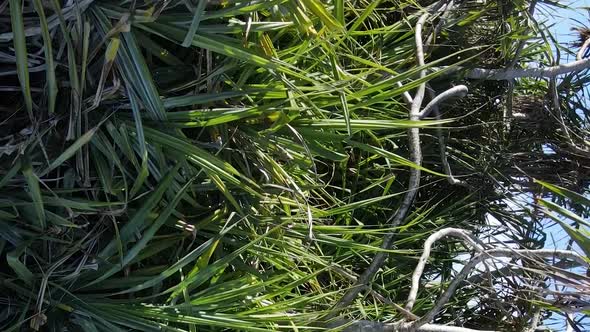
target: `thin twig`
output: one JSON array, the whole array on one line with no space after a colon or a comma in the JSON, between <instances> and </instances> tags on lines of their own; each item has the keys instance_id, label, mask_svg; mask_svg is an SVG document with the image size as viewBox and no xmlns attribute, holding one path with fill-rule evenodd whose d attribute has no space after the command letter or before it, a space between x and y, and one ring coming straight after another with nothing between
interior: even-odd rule
<instances>
[{"instance_id":1,"label":"thin twig","mask_svg":"<svg viewBox=\"0 0 590 332\"><path fill-rule=\"evenodd\" d=\"M408 105L410 108L413 102L413 99L408 91L404 91L402 94L402 96L404 100ZM403 87L403 84L399 81L396 82L396 83L399 88Z\"/></svg>"},{"instance_id":2,"label":"thin twig","mask_svg":"<svg viewBox=\"0 0 590 332\"><path fill-rule=\"evenodd\" d=\"M562 113L559 99L559 95L557 89L557 83L555 78L550 79L549 89L551 90L552 102L554 116L559 118L557 120L563 132L563 134L568 141L569 145L572 147L576 147L569 133L569 130L565 123L565 121Z\"/></svg>"},{"instance_id":3,"label":"thin twig","mask_svg":"<svg viewBox=\"0 0 590 332\"><path fill-rule=\"evenodd\" d=\"M464 182L453 177L449 162L448 161L446 150L446 145L441 127L442 126L436 126L436 132L439 144L439 151L443 167L444 172L447 176L448 182L453 185L460 184L465 184ZM436 98L435 92L428 86L427 90L432 101L425 107L425 110L430 106L432 112L437 120L441 119L439 108L436 103L433 104Z\"/></svg>"},{"instance_id":4,"label":"thin twig","mask_svg":"<svg viewBox=\"0 0 590 332\"><path fill-rule=\"evenodd\" d=\"M438 23L431 34L428 37L425 43L424 49L427 50L431 45L434 40L439 33L445 23L446 19L450 13L450 9L452 8L454 4L454 0L450 0L446 5L442 11L443 12L440 18ZM439 11L441 10L440 8Z\"/></svg>"},{"instance_id":5,"label":"thin twig","mask_svg":"<svg viewBox=\"0 0 590 332\"><path fill-rule=\"evenodd\" d=\"M457 179L453 176L451 168L447 158L446 145L442 131L439 125L436 129L439 145L439 152L443 166L443 170L445 174L449 183L453 185L466 185L465 182ZM436 109L436 118L440 120L440 113Z\"/></svg>"},{"instance_id":6,"label":"thin twig","mask_svg":"<svg viewBox=\"0 0 590 332\"><path fill-rule=\"evenodd\" d=\"M419 317L397 304L393 302L387 298L376 291L370 288L365 285L365 289L374 297L380 301L393 307L403 315L410 320L415 320L419 318ZM356 283L357 277L353 271L350 271L338 266L331 266L331 269L338 274L348 280Z\"/></svg>"},{"instance_id":7,"label":"thin twig","mask_svg":"<svg viewBox=\"0 0 590 332\"><path fill-rule=\"evenodd\" d=\"M386 304L391 306L401 313L403 315L409 320L416 320L420 317L416 315L394 302L393 302L384 296L380 294L374 290L368 288L370 294L380 301Z\"/></svg>"},{"instance_id":8,"label":"thin twig","mask_svg":"<svg viewBox=\"0 0 590 332\"><path fill-rule=\"evenodd\" d=\"M523 332L534 332L537 328L540 322L541 314L542 312L540 307L539 306L535 306L535 309L532 317L530 326Z\"/></svg>"},{"instance_id":9,"label":"thin twig","mask_svg":"<svg viewBox=\"0 0 590 332\"><path fill-rule=\"evenodd\" d=\"M517 47L513 60L509 63L508 68L513 68L516 64L517 63L521 53L527 41L526 39L521 39ZM529 19L533 17L534 15L535 9L536 3L537 5L537 0L533 0L530 5L529 7L528 14Z\"/></svg>"},{"instance_id":10,"label":"thin twig","mask_svg":"<svg viewBox=\"0 0 590 332\"><path fill-rule=\"evenodd\" d=\"M570 313L566 313L566 331L564 332L573 332L574 330L574 326L572 323L573 319L573 315Z\"/></svg>"},{"instance_id":11,"label":"thin twig","mask_svg":"<svg viewBox=\"0 0 590 332\"><path fill-rule=\"evenodd\" d=\"M458 287L477 265L490 258L505 257L535 260L539 258L555 258L570 259L586 266L590 265L580 255L573 251L563 250L541 249L537 250L502 248L486 250L485 245L466 230L453 228L447 228L432 234L425 243L424 252L414 272L412 279L412 287L406 308L411 308L417 292L420 276L429 257L432 245L438 240L450 235L458 237L468 243L478 254L467 263L436 302L429 312L418 320L411 322L400 321L393 323L386 323L362 320L358 321L339 321L329 324L333 327L345 326L344 331L352 332L357 331L363 331L367 332L376 331L411 332L423 331L456 332L484 332L475 330L458 327L434 324L429 324L454 294ZM579 310L585 310L582 306Z\"/></svg>"}]
</instances>

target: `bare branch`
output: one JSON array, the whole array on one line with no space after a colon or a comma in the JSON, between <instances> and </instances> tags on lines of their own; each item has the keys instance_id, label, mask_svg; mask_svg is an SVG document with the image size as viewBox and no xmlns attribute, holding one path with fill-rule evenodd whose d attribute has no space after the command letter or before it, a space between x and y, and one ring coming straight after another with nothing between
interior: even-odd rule
<instances>
[{"instance_id":1,"label":"bare branch","mask_svg":"<svg viewBox=\"0 0 590 332\"><path fill-rule=\"evenodd\" d=\"M349 321L341 320L330 324L330 327L335 328L342 327L342 332L400 332L404 331L399 323L387 323L365 320ZM420 332L495 332L497 331L480 330L436 324L425 324L414 331Z\"/></svg>"},{"instance_id":2,"label":"bare branch","mask_svg":"<svg viewBox=\"0 0 590 332\"><path fill-rule=\"evenodd\" d=\"M478 68L470 70L465 76L464 78L484 80L509 80L526 77L529 78L553 78L563 74L582 71L590 68L590 58L583 59L568 63L549 67L539 68L517 69L488 69ZM459 71L464 68L459 68L450 71Z\"/></svg>"},{"instance_id":3,"label":"bare branch","mask_svg":"<svg viewBox=\"0 0 590 332\"><path fill-rule=\"evenodd\" d=\"M406 306L407 311L411 310L415 302L419 286L419 282L431 252L432 247L435 242L447 236L454 236L459 238L471 247L478 254L469 261L464 266L427 314L417 320L411 322L401 321L390 323L384 323L364 320L356 321L340 321L330 323L330 327L342 327L343 331L354 332L390 331L399 332L434 331L447 332L484 332L475 330L458 327L434 324L430 323L454 294L458 287L477 265L490 258L505 257L516 259L525 259L535 261L542 259L557 258L572 260L582 265L589 266L585 259L574 251L564 250L543 249L537 250L501 248L487 250L486 245L466 230L455 228L447 228L438 231L428 237L424 246L424 251L413 273L411 289ZM532 326L536 326L540 318L540 314L535 313L532 322ZM568 308L573 311L579 308ZM585 310L583 306L578 310Z\"/></svg>"},{"instance_id":4,"label":"bare branch","mask_svg":"<svg viewBox=\"0 0 590 332\"><path fill-rule=\"evenodd\" d=\"M440 230L429 236L424 245L424 250L414 271L412 278L411 288L405 308L408 310L412 310L418 292L420 279L429 258L433 244L437 241L447 236L454 236L462 239L470 245L476 251L480 252L485 248L476 242L480 242L474 238L471 233L465 230L453 228L446 228L441 230Z\"/></svg>"},{"instance_id":5,"label":"bare branch","mask_svg":"<svg viewBox=\"0 0 590 332\"><path fill-rule=\"evenodd\" d=\"M407 323L407 328L411 331L416 331L417 328L432 321L443 307L450 299L455 292L457 288L471 271L478 264L489 258L500 257L523 258L535 260L541 258L567 258L588 266L588 263L578 254L572 251L562 250L551 250L543 249L537 250L519 249L502 248L482 251L465 265L442 295L438 299L435 304L429 312L421 318L415 322ZM433 237L432 235L429 240Z\"/></svg>"},{"instance_id":6,"label":"bare branch","mask_svg":"<svg viewBox=\"0 0 590 332\"><path fill-rule=\"evenodd\" d=\"M349 289L335 306L332 312L328 317L332 317L341 309L350 304L362 289L364 285L368 284L383 264L389 254L382 251L376 254L368 268L359 277L355 285ZM410 169L410 176L408 185L409 189L406 193L398 210L388 223L390 228L395 228L404 220L409 210L418 190L420 182L420 170L417 166ZM417 165L420 166L422 162L422 157L420 145L419 128L409 128L408 135L410 155L410 160ZM424 66L424 57L422 37L422 28L429 14L425 13L418 20L415 33L417 61L419 66ZM425 89L425 83L421 83L414 97L410 108L409 119L413 121L418 121L420 108L424 97ZM393 233L388 233L384 237L381 247L385 249L389 248L393 242ZM426 71L421 69L420 78L426 77Z\"/></svg>"},{"instance_id":7,"label":"bare branch","mask_svg":"<svg viewBox=\"0 0 590 332\"><path fill-rule=\"evenodd\" d=\"M406 103L411 107L412 103L413 103L413 99L409 93L408 91L404 91L402 95L403 98ZM396 83L400 88L403 87L403 84L399 81L396 82Z\"/></svg>"},{"instance_id":8,"label":"bare branch","mask_svg":"<svg viewBox=\"0 0 590 332\"><path fill-rule=\"evenodd\" d=\"M430 112L437 108L438 110L438 105L442 102L448 99L455 97L463 97L467 95L468 89L465 85L458 85L447 90L438 95L431 100L423 109L419 114L419 118L422 119L429 116Z\"/></svg>"}]
</instances>

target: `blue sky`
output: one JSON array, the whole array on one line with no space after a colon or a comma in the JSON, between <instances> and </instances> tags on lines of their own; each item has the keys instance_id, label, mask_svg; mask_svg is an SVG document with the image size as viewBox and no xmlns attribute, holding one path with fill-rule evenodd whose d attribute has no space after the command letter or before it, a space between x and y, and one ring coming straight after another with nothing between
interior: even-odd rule
<instances>
[{"instance_id":1,"label":"blue sky","mask_svg":"<svg viewBox=\"0 0 590 332\"><path fill-rule=\"evenodd\" d=\"M539 22L544 22L552 34L562 44L570 44L578 39L577 33L570 28L582 26L590 27L590 16L586 8L590 8L590 0L569 0L567 1L560 1L560 3L568 6L568 9L561 9L554 6L542 5L537 5L535 14L536 18ZM548 233L549 237L546 244L547 247L555 247L563 249L567 243L569 238L560 226L555 225L551 227ZM579 50L576 48L572 48L573 54L561 53L561 63L575 61L575 53Z\"/></svg>"},{"instance_id":2,"label":"blue sky","mask_svg":"<svg viewBox=\"0 0 590 332\"><path fill-rule=\"evenodd\" d=\"M566 1L558 1L562 4L569 6L569 9L560 9L553 6L541 5L537 5L535 15L538 20L546 23L547 26L551 26L550 30L560 43L569 43L576 40L577 36L575 32L570 30L571 28L580 26L580 22L590 27L590 22L588 12L584 7L590 7L590 0L570 0ZM562 62L575 60L571 55L569 59L563 54Z\"/></svg>"},{"instance_id":3,"label":"blue sky","mask_svg":"<svg viewBox=\"0 0 590 332\"><path fill-rule=\"evenodd\" d=\"M550 31L557 40L562 44L569 44L578 39L577 35L575 31L571 31L571 28L582 26L590 27L590 16L586 7L590 7L590 0L572 0L568 1L558 1L570 7L569 9L559 9L544 5L538 6L535 15L538 20L543 22L550 27ZM546 247L556 247L564 250L568 237L560 226L554 225L547 229L548 237ZM553 319L544 320L545 325L557 331L569 331L563 319L554 316ZM577 48L572 48L573 55L562 53L561 63L574 61Z\"/></svg>"}]
</instances>

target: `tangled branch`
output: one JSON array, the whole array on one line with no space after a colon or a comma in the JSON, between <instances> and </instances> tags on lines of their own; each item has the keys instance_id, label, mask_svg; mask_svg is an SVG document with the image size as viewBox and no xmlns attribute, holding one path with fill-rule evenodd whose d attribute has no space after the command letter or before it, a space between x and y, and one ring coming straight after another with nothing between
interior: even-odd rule
<instances>
[{"instance_id":1,"label":"tangled branch","mask_svg":"<svg viewBox=\"0 0 590 332\"><path fill-rule=\"evenodd\" d=\"M485 332L483 331L430 323L448 302L462 283L477 265L489 259L500 258L510 258L520 260L526 260L537 263L541 270L555 266L540 260L557 258L574 262L584 266L589 266L585 259L575 252L568 250L541 249L537 250L504 248L498 248L490 249L465 229L447 228L438 231L428 237L425 243L423 252L413 273L410 293L408 297L405 309L409 311L413 308L419 288L422 275L431 253L432 246L438 241L451 235L461 240L476 253L464 266L444 292L439 297L432 308L423 316L413 321L402 320L394 323L385 323L366 321L362 320L349 322L338 321L340 327L344 327L344 331L363 331L367 332L374 331L412 332L421 331L462 332ZM539 318L533 319L533 324L537 325ZM581 311L585 308L577 308Z\"/></svg>"}]
</instances>

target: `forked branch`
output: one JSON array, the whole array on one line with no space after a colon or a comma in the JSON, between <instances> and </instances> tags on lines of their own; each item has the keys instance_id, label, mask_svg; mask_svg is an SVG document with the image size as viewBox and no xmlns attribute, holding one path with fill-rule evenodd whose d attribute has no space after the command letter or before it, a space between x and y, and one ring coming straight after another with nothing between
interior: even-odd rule
<instances>
[{"instance_id":1,"label":"forked branch","mask_svg":"<svg viewBox=\"0 0 590 332\"><path fill-rule=\"evenodd\" d=\"M452 97L461 97L466 95L468 89L463 85L459 85L444 92L437 97L434 91L429 86L427 90L431 99L431 101L424 109L421 113L421 118L426 117L428 112L433 113L435 118L438 120L440 119L440 113L438 105L441 102L445 99ZM437 125L436 130L436 134L438 139L440 156L444 172L447 176L448 182L453 185L466 185L463 181L457 179L453 176L451 168L447 158L446 145L441 127Z\"/></svg>"},{"instance_id":2,"label":"forked branch","mask_svg":"<svg viewBox=\"0 0 590 332\"><path fill-rule=\"evenodd\" d=\"M390 228L395 228L404 220L411 206L420 184L420 171L419 167L422 163L422 157L420 145L419 128L409 128L408 135L410 155L410 160L418 166L410 169L410 177L407 191L398 210L388 223ZM376 253L368 268L359 276L354 286L347 291L333 309L332 313L328 318L332 317L341 309L349 305L364 287L364 285L368 284L383 264L387 257L387 253L383 251ZM416 25L416 31L415 35L417 60L419 66L424 67L424 57L422 37L422 30L423 26L429 14L423 14L419 19ZM425 91L425 82L418 87L416 94L411 100L409 119L413 121L419 121L419 115ZM381 247L385 249L389 248L393 242L393 233L388 233L384 237ZM420 71L420 79L426 76L425 70ZM406 100L410 100L409 96L405 96Z\"/></svg>"},{"instance_id":3,"label":"forked branch","mask_svg":"<svg viewBox=\"0 0 590 332\"><path fill-rule=\"evenodd\" d=\"M443 238L449 236L454 236L463 239L472 248L476 251L481 252L485 246L480 241L475 238L467 231L461 229L451 228L446 228L431 235L424 244L424 250L421 256L412 276L412 280L411 287L405 309L411 311L416 300L416 298L419 288L419 283L425 267L430 256L432 247L434 243Z\"/></svg>"},{"instance_id":4,"label":"forked branch","mask_svg":"<svg viewBox=\"0 0 590 332\"><path fill-rule=\"evenodd\" d=\"M392 229L400 225L406 217L417 193L420 183L420 166L422 163L422 155L420 143L419 128L410 128L408 131L408 136L410 155L410 160L417 166L410 169L410 175L408 185L408 189L397 212L388 221L389 227ZM426 90L426 83L421 83L412 99L408 92L403 95L405 101L410 104L409 117L410 121L418 121L434 109L438 110L438 104L447 99L452 97L463 96L467 93L467 88L462 85L452 88L446 91L439 96L434 97L424 110L420 111ZM342 298L335 306L329 318L336 314L339 310L350 304L363 288L371 281L373 277L382 266L388 255L384 250L376 254L367 269L361 274L352 288L348 290ZM416 24L415 31L416 54L418 67L425 67L423 38L422 33L424 24L430 14L426 13L421 16ZM389 249L393 243L394 233L388 233L384 237L381 248L385 249ZM446 155L443 155L443 162L446 171L450 174L450 168L446 159ZM420 70L420 78L426 77L426 70ZM454 182L459 182L450 175L449 181Z\"/></svg>"},{"instance_id":5,"label":"forked branch","mask_svg":"<svg viewBox=\"0 0 590 332\"><path fill-rule=\"evenodd\" d=\"M438 105L444 101L451 98L456 97L463 97L467 95L468 89L465 85L458 85L447 90L433 98L423 109L419 114L419 118L422 119L429 116L429 115L435 108L438 109Z\"/></svg>"}]
</instances>

